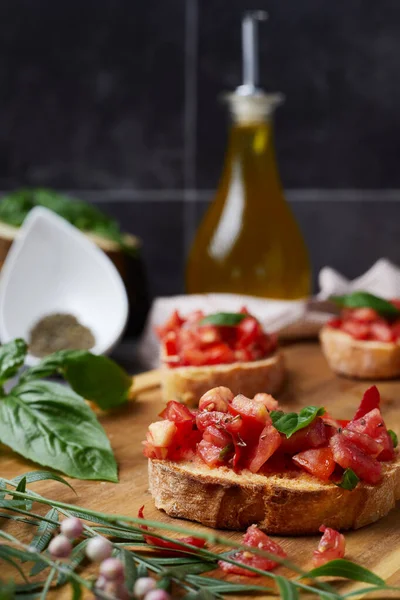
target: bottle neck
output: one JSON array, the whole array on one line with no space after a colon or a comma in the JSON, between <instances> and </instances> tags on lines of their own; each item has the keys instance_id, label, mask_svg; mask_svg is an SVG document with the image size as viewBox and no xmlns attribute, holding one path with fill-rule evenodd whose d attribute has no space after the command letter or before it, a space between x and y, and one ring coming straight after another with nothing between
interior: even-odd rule
<instances>
[{"instance_id":1,"label":"bottle neck","mask_svg":"<svg viewBox=\"0 0 400 600\"><path fill-rule=\"evenodd\" d=\"M226 97L229 107L232 119L236 123L246 125L253 124L257 124L269 121L274 112L275 108L283 101L283 97L279 94L266 94L262 93L247 95L243 95L237 92L232 94L228 94Z\"/></svg>"}]
</instances>

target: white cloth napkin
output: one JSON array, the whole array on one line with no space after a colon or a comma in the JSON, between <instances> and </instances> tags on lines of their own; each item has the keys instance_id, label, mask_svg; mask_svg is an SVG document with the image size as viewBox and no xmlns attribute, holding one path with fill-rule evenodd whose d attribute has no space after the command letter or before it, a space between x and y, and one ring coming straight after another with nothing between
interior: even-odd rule
<instances>
[{"instance_id":1,"label":"white cloth napkin","mask_svg":"<svg viewBox=\"0 0 400 600\"><path fill-rule=\"evenodd\" d=\"M159 361L159 343L153 327L163 324L175 309L184 315L194 310L202 310L206 313L223 312L238 312L243 305L259 319L266 331L278 333L281 338L302 338L316 336L323 323L330 318L335 309L327 300L333 294L339 295L358 290L367 291L386 298L400 297L400 269L386 259L380 259L363 275L351 281L347 279L333 269L326 267L319 272L320 292L313 298L295 301L265 299L242 295L221 294L182 295L157 298L153 303L138 350L139 358L145 368L157 368Z\"/></svg>"}]
</instances>

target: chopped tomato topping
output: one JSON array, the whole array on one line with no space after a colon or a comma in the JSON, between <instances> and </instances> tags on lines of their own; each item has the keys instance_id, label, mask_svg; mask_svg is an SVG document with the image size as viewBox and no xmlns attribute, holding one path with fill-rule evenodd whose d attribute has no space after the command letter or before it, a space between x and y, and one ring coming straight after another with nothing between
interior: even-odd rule
<instances>
[{"instance_id":1,"label":"chopped tomato topping","mask_svg":"<svg viewBox=\"0 0 400 600\"><path fill-rule=\"evenodd\" d=\"M203 439L219 447L219 448L223 448L232 442L232 437L229 433L218 427L214 425L209 425L211 426L207 427L203 434Z\"/></svg>"},{"instance_id":2,"label":"chopped tomato topping","mask_svg":"<svg viewBox=\"0 0 400 600\"><path fill-rule=\"evenodd\" d=\"M267 409L269 411L277 410L278 408L278 402L272 395L265 393L259 393L254 396L253 400L256 401L263 403L264 405Z\"/></svg>"},{"instance_id":3,"label":"chopped tomato topping","mask_svg":"<svg viewBox=\"0 0 400 600\"><path fill-rule=\"evenodd\" d=\"M366 307L364 308L351 309L347 308L342 310L339 318L333 319L327 322L327 326L344 331L350 335L355 339L377 341L389 343L394 342L400 338L400 319L393 321L384 318L371 308ZM391 302L398 308L399 300Z\"/></svg>"},{"instance_id":4,"label":"chopped tomato topping","mask_svg":"<svg viewBox=\"0 0 400 600\"><path fill-rule=\"evenodd\" d=\"M251 525L243 537L243 544L252 548L257 548L265 551L269 553L280 557L285 558L287 555L281 546L270 538L255 525ZM276 567L279 563L271 559L262 557L262 556L253 554L249 551L239 551L232 555L232 559L243 564L255 568L265 571L270 571ZM217 563L224 572L234 574L254 577L259 575L243 567L232 564L222 560Z\"/></svg>"},{"instance_id":5,"label":"chopped tomato topping","mask_svg":"<svg viewBox=\"0 0 400 600\"><path fill-rule=\"evenodd\" d=\"M331 448L320 448L318 449L310 449L299 453L292 458L296 465L297 465L311 474L322 480L327 481L332 474L335 468L335 462Z\"/></svg>"},{"instance_id":6,"label":"chopped tomato topping","mask_svg":"<svg viewBox=\"0 0 400 600\"><path fill-rule=\"evenodd\" d=\"M144 539L147 544L153 545L166 550L174 550L186 553L190 552L190 549L184 548L178 544L171 541L164 540L154 537L150 535L143 535ZM196 551L195 548L202 548L205 546L206 540L192 536L177 538L177 541L185 543L194 546L194 551ZM138 510L138 518L144 519L144 505ZM149 528L145 525L140 525L141 529L148 532Z\"/></svg>"},{"instance_id":7,"label":"chopped tomato topping","mask_svg":"<svg viewBox=\"0 0 400 600\"><path fill-rule=\"evenodd\" d=\"M271 423L268 423L262 431L256 447L249 459L249 463L248 467L251 472L256 473L274 453L281 444L282 440L279 433Z\"/></svg>"},{"instance_id":8,"label":"chopped tomato topping","mask_svg":"<svg viewBox=\"0 0 400 600\"><path fill-rule=\"evenodd\" d=\"M343 558L345 555L345 537L337 531L324 525L322 525L319 529L323 534L318 546L318 549L313 552L313 562L315 567L321 566L332 560Z\"/></svg>"},{"instance_id":9,"label":"chopped tomato topping","mask_svg":"<svg viewBox=\"0 0 400 600\"><path fill-rule=\"evenodd\" d=\"M342 432L345 437L355 445L362 450L367 454L373 457L378 457L384 448L384 446L370 436L366 434L344 428Z\"/></svg>"},{"instance_id":10,"label":"chopped tomato topping","mask_svg":"<svg viewBox=\"0 0 400 600\"><path fill-rule=\"evenodd\" d=\"M282 440L281 451L288 454L294 454L310 448L316 448L321 447L327 444L328 438L326 428L323 421L319 416L312 423L305 428L301 429L295 433L289 438L283 435Z\"/></svg>"},{"instance_id":11,"label":"chopped tomato topping","mask_svg":"<svg viewBox=\"0 0 400 600\"><path fill-rule=\"evenodd\" d=\"M181 461L199 459L212 468L227 466L237 471L248 469L254 473L289 471L295 472L299 468L324 481L330 481L337 465L343 469L352 469L362 481L373 484L378 483L382 477L382 461L390 461L396 456L392 438L389 434L379 409L379 391L373 386L367 390L355 416L362 415L350 421L335 419L327 413L315 419L307 426L288 436L275 427L281 427L275 415L271 415L267 406L276 408L276 400L267 394L257 394L253 400L241 394L234 397L228 388L218 387L208 391L201 399L202 407L198 410L191 410L178 402L170 401L160 415L164 419L149 426L143 451L145 456L152 459Z\"/></svg>"},{"instance_id":12,"label":"chopped tomato topping","mask_svg":"<svg viewBox=\"0 0 400 600\"><path fill-rule=\"evenodd\" d=\"M366 390L363 396L361 403L354 416L353 421L358 419L362 417L372 410L380 407L380 394L378 389L375 385Z\"/></svg>"},{"instance_id":13,"label":"chopped tomato topping","mask_svg":"<svg viewBox=\"0 0 400 600\"><path fill-rule=\"evenodd\" d=\"M224 458L221 452L222 448L204 439L199 442L197 446L197 453L200 457L208 466L212 468L224 464Z\"/></svg>"},{"instance_id":14,"label":"chopped tomato topping","mask_svg":"<svg viewBox=\"0 0 400 600\"><path fill-rule=\"evenodd\" d=\"M268 410L262 402L258 402L250 399L239 393L232 401L228 408L229 412L235 416L240 415L242 419L255 425L258 424L265 424L269 418Z\"/></svg>"},{"instance_id":15,"label":"chopped tomato topping","mask_svg":"<svg viewBox=\"0 0 400 600\"><path fill-rule=\"evenodd\" d=\"M247 316L235 325L215 325L203 323L204 314L200 311L196 311L182 318L176 310L164 326L155 329L160 338L163 350L163 360L171 368L182 366L198 366L234 363L238 361L253 361L265 358L275 350L277 345L277 337L264 332L260 323L254 316L242 311Z\"/></svg>"},{"instance_id":16,"label":"chopped tomato topping","mask_svg":"<svg viewBox=\"0 0 400 600\"><path fill-rule=\"evenodd\" d=\"M173 400L170 400L167 404L166 408L158 415L164 419L167 419L176 423L179 423L187 421L193 422L195 418L194 414L183 404Z\"/></svg>"},{"instance_id":17,"label":"chopped tomato topping","mask_svg":"<svg viewBox=\"0 0 400 600\"><path fill-rule=\"evenodd\" d=\"M382 468L378 460L368 455L342 434L338 433L330 439L330 444L335 462L344 469L351 468L358 477L368 483L375 484L379 483L382 478Z\"/></svg>"}]
</instances>

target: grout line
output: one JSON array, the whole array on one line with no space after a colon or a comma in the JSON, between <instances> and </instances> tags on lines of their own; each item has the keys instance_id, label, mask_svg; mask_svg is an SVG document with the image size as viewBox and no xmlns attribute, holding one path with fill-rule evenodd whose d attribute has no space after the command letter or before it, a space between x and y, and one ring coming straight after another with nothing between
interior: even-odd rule
<instances>
[{"instance_id":1,"label":"grout line","mask_svg":"<svg viewBox=\"0 0 400 600\"><path fill-rule=\"evenodd\" d=\"M185 53L184 86L185 91L184 110L184 160L183 221L184 225L183 234L184 253L186 257L189 250L196 227L196 209L194 201L196 200L196 178L197 126L197 81L198 59L198 0L185 0L185 40L184 49Z\"/></svg>"},{"instance_id":2,"label":"grout line","mask_svg":"<svg viewBox=\"0 0 400 600\"><path fill-rule=\"evenodd\" d=\"M79 189L59 190L71 196L100 203L105 202L134 202L169 201L184 202L189 205L198 202L211 201L216 190L209 189L197 190L189 187L185 189L151 189L141 190L128 188L118 189L97 190L93 189ZM325 202L400 202L400 189L373 190L351 189L305 189L289 189L285 191L285 195L289 202L314 202L318 203ZM8 194L11 190L0 190L0 196Z\"/></svg>"}]
</instances>

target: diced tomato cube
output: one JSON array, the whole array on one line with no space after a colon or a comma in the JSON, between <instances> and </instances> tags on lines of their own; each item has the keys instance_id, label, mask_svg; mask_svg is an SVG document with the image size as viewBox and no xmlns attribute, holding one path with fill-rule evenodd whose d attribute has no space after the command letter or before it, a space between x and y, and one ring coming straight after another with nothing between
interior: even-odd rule
<instances>
[{"instance_id":1,"label":"diced tomato cube","mask_svg":"<svg viewBox=\"0 0 400 600\"><path fill-rule=\"evenodd\" d=\"M248 529L243 538L243 544L247 546L260 549L284 559L287 555L281 546L270 538L264 533L260 531L256 525L252 525ZM232 558L246 566L250 566L261 570L268 571L274 569L279 563L270 559L257 555L255 555L248 551L241 551L234 554ZM240 575L249 576L257 576L257 574L247 569L232 564L225 561L219 561L218 564L224 572Z\"/></svg>"},{"instance_id":2,"label":"diced tomato cube","mask_svg":"<svg viewBox=\"0 0 400 600\"><path fill-rule=\"evenodd\" d=\"M326 325L332 328L337 329L341 328L342 323L342 319L340 318L334 318L336 319L332 319L327 322Z\"/></svg>"},{"instance_id":3,"label":"diced tomato cube","mask_svg":"<svg viewBox=\"0 0 400 600\"><path fill-rule=\"evenodd\" d=\"M213 468L219 465L223 464L223 459L221 456L221 448L217 446L210 442L203 439L198 443L196 452L199 456L209 467Z\"/></svg>"},{"instance_id":4,"label":"diced tomato cube","mask_svg":"<svg viewBox=\"0 0 400 600\"><path fill-rule=\"evenodd\" d=\"M265 463L274 453L281 444L282 441L279 433L271 423L267 423L267 424L262 431L257 445L249 458L248 467L249 470L254 473L258 472Z\"/></svg>"},{"instance_id":5,"label":"diced tomato cube","mask_svg":"<svg viewBox=\"0 0 400 600\"><path fill-rule=\"evenodd\" d=\"M262 334L262 329L260 325L256 319L252 316L248 316L241 321L237 327L238 339L238 343L239 347L247 347L256 341L258 337Z\"/></svg>"},{"instance_id":6,"label":"diced tomato cube","mask_svg":"<svg viewBox=\"0 0 400 600\"><path fill-rule=\"evenodd\" d=\"M233 400L234 395L229 388L223 386L219 386L209 390L200 398L199 403L199 410L227 412L229 403Z\"/></svg>"},{"instance_id":7,"label":"diced tomato cube","mask_svg":"<svg viewBox=\"0 0 400 600\"><path fill-rule=\"evenodd\" d=\"M343 558L345 555L345 537L337 531L324 525L322 525L319 530L324 533L318 545L318 549L313 552L313 562L315 567L321 566L332 560Z\"/></svg>"},{"instance_id":8,"label":"diced tomato cube","mask_svg":"<svg viewBox=\"0 0 400 600\"><path fill-rule=\"evenodd\" d=\"M296 465L297 465L311 474L320 479L325 481L329 479L335 468L335 463L332 451L330 447L324 448L310 449L299 453L292 458Z\"/></svg>"},{"instance_id":9,"label":"diced tomato cube","mask_svg":"<svg viewBox=\"0 0 400 600\"><path fill-rule=\"evenodd\" d=\"M372 386L365 391L359 407L356 412L353 418L353 421L359 419L375 408L379 409L380 405L380 394L378 389L376 386Z\"/></svg>"},{"instance_id":10,"label":"diced tomato cube","mask_svg":"<svg viewBox=\"0 0 400 600\"><path fill-rule=\"evenodd\" d=\"M393 341L398 341L400 338L400 319L398 320L396 320L392 325L392 335Z\"/></svg>"},{"instance_id":11,"label":"diced tomato cube","mask_svg":"<svg viewBox=\"0 0 400 600\"><path fill-rule=\"evenodd\" d=\"M174 437L177 431L176 424L168 420L162 420L150 424L148 429L150 436L152 444L157 447L161 447L166 448L171 445L172 445Z\"/></svg>"},{"instance_id":12,"label":"diced tomato cube","mask_svg":"<svg viewBox=\"0 0 400 600\"><path fill-rule=\"evenodd\" d=\"M344 428L342 432L345 437L355 445L362 450L367 454L373 457L377 457L383 450L384 446L374 439L368 435L355 431L349 430Z\"/></svg>"},{"instance_id":13,"label":"diced tomato cube","mask_svg":"<svg viewBox=\"0 0 400 600\"><path fill-rule=\"evenodd\" d=\"M389 461L395 459L395 450L393 445L393 441L391 437L385 427L380 432L375 439L376 442L380 444L383 448L381 452L377 457L379 461Z\"/></svg>"},{"instance_id":14,"label":"diced tomato cube","mask_svg":"<svg viewBox=\"0 0 400 600\"><path fill-rule=\"evenodd\" d=\"M229 423L232 418L225 413L218 411L206 411L200 412L196 415L196 424L198 429L203 432L211 425L219 425Z\"/></svg>"},{"instance_id":15,"label":"diced tomato cube","mask_svg":"<svg viewBox=\"0 0 400 600\"><path fill-rule=\"evenodd\" d=\"M290 438L286 438L286 436L282 435L282 444L280 450L285 453L290 454L296 454L304 450L321 447L326 445L328 440L327 432L323 420L318 416L312 423L305 428L301 429L295 433Z\"/></svg>"},{"instance_id":16,"label":"diced tomato cube","mask_svg":"<svg viewBox=\"0 0 400 600\"><path fill-rule=\"evenodd\" d=\"M239 394L232 401L228 408L229 412L234 415L240 415L244 419L249 420L255 423L264 424L268 421L270 421L268 410L262 402L258 402Z\"/></svg>"},{"instance_id":17,"label":"diced tomato cube","mask_svg":"<svg viewBox=\"0 0 400 600\"><path fill-rule=\"evenodd\" d=\"M174 311L171 316L163 326L157 327L155 328L158 335L160 339L163 339L169 332L173 331L177 331L182 326L185 321L179 314L178 311Z\"/></svg>"},{"instance_id":18,"label":"diced tomato cube","mask_svg":"<svg viewBox=\"0 0 400 600\"><path fill-rule=\"evenodd\" d=\"M359 321L353 320L344 320L341 327L342 330L350 335L355 339L362 340L366 340L369 336L370 328L369 324L363 323Z\"/></svg>"},{"instance_id":19,"label":"diced tomato cube","mask_svg":"<svg viewBox=\"0 0 400 600\"><path fill-rule=\"evenodd\" d=\"M347 425L347 429L368 435L373 438L380 434L380 429L384 426L384 422L381 414L379 408L375 408L366 413L360 418L354 419Z\"/></svg>"},{"instance_id":20,"label":"diced tomato cube","mask_svg":"<svg viewBox=\"0 0 400 600\"><path fill-rule=\"evenodd\" d=\"M262 402L269 412L270 411L277 410L278 408L278 402L272 395L265 393L258 393L254 396L253 400L255 401Z\"/></svg>"},{"instance_id":21,"label":"diced tomato cube","mask_svg":"<svg viewBox=\"0 0 400 600\"><path fill-rule=\"evenodd\" d=\"M197 333L198 335L199 344L204 347L206 347L212 344L216 344L216 343L221 341L221 336L217 327L209 325L199 326Z\"/></svg>"},{"instance_id":22,"label":"diced tomato cube","mask_svg":"<svg viewBox=\"0 0 400 600\"><path fill-rule=\"evenodd\" d=\"M351 313L351 318L357 321L372 322L379 319L379 315L376 311L371 308L364 307L362 308L353 309Z\"/></svg>"},{"instance_id":23,"label":"diced tomato cube","mask_svg":"<svg viewBox=\"0 0 400 600\"><path fill-rule=\"evenodd\" d=\"M203 434L203 439L221 448L225 447L232 442L232 437L230 434L214 425L209 425L206 429Z\"/></svg>"},{"instance_id":24,"label":"diced tomato cube","mask_svg":"<svg viewBox=\"0 0 400 600\"><path fill-rule=\"evenodd\" d=\"M370 325L370 337L371 339L387 343L393 342L393 332L389 324L382 320L378 322L372 323Z\"/></svg>"},{"instance_id":25,"label":"diced tomato cube","mask_svg":"<svg viewBox=\"0 0 400 600\"><path fill-rule=\"evenodd\" d=\"M162 419L167 419L176 423L187 421L194 422L195 418L194 414L184 405L176 401L172 400L168 402L166 407L159 415Z\"/></svg>"},{"instance_id":26,"label":"diced tomato cube","mask_svg":"<svg viewBox=\"0 0 400 600\"><path fill-rule=\"evenodd\" d=\"M349 468L353 470L359 478L368 483L375 484L380 482L382 478L382 470L381 465L378 460L368 455L352 443L342 434L337 434L330 439L330 444L335 462L345 469Z\"/></svg>"}]
</instances>

